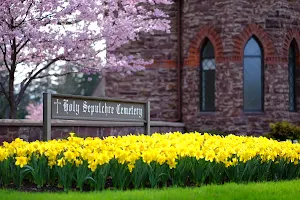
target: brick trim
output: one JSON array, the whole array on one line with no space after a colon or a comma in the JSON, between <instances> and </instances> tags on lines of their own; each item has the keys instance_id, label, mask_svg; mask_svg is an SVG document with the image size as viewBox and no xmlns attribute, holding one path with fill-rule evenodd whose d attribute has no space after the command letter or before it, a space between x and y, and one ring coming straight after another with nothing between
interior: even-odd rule
<instances>
[{"instance_id":1,"label":"brick trim","mask_svg":"<svg viewBox=\"0 0 300 200\"><path fill-rule=\"evenodd\" d=\"M147 69L156 68L160 68L175 69L177 68L177 62L174 60L153 60L155 61L151 64L144 67Z\"/></svg>"},{"instance_id":2,"label":"brick trim","mask_svg":"<svg viewBox=\"0 0 300 200\"><path fill-rule=\"evenodd\" d=\"M270 64L286 63L288 62L288 58L284 57L276 56L271 56L266 58L265 59L265 63ZM237 63L241 63L243 61L243 57L239 56L235 57L237 56L229 56L225 57L221 57L219 60L219 62L224 63L231 63L229 62Z\"/></svg>"},{"instance_id":3,"label":"brick trim","mask_svg":"<svg viewBox=\"0 0 300 200\"><path fill-rule=\"evenodd\" d=\"M287 62L288 61L289 53L289 49L292 42L294 39L296 42L296 54L297 66L299 66L300 64L300 53L299 49L300 39L300 34L299 30L295 29L288 29L287 31L283 42L282 57L286 58Z\"/></svg>"},{"instance_id":4,"label":"brick trim","mask_svg":"<svg viewBox=\"0 0 300 200\"><path fill-rule=\"evenodd\" d=\"M269 35L261 26L254 24L250 24L238 35L233 39L234 43L234 57L242 59L238 61L242 62L243 57L244 53L244 48L249 39L253 36L255 36L263 47L264 57L265 64L273 64L274 60L278 60L278 57L275 56L275 48L271 39Z\"/></svg>"},{"instance_id":5,"label":"brick trim","mask_svg":"<svg viewBox=\"0 0 300 200\"><path fill-rule=\"evenodd\" d=\"M205 26L200 29L200 30L196 35L190 42L190 44L188 52L188 56L184 61L184 66L199 67L200 61L200 49L201 49L206 38L210 40L214 48L216 61L220 60L221 57L223 57L223 46L222 41L220 36L213 27L209 26Z\"/></svg>"}]
</instances>

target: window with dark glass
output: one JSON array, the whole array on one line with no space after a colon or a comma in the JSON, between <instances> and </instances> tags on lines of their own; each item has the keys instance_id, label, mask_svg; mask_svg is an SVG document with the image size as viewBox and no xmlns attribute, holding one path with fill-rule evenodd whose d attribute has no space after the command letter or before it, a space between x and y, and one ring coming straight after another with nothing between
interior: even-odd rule
<instances>
[{"instance_id":1,"label":"window with dark glass","mask_svg":"<svg viewBox=\"0 0 300 200\"><path fill-rule=\"evenodd\" d=\"M244 66L243 70L244 92L244 110L247 111L262 111L263 109L263 56L262 49L259 44L255 37L251 37L247 43L244 50Z\"/></svg>"},{"instance_id":2,"label":"window with dark glass","mask_svg":"<svg viewBox=\"0 0 300 200\"><path fill-rule=\"evenodd\" d=\"M214 49L212 44L208 39L205 43L201 52L201 68L200 72L201 82L201 111L214 111L215 109L215 69L216 67Z\"/></svg>"},{"instance_id":3,"label":"window with dark glass","mask_svg":"<svg viewBox=\"0 0 300 200\"><path fill-rule=\"evenodd\" d=\"M289 49L289 62L288 66L289 78L289 111L293 112L296 111L296 84L295 80L296 60L295 41L293 41Z\"/></svg>"}]
</instances>

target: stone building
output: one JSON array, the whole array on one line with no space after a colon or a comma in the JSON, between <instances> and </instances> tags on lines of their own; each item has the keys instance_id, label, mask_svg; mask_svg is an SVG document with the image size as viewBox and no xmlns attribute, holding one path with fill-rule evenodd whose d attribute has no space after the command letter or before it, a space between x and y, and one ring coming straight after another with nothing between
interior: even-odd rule
<instances>
[{"instance_id":1,"label":"stone building","mask_svg":"<svg viewBox=\"0 0 300 200\"><path fill-rule=\"evenodd\" d=\"M151 120L184 122L187 131L194 131L217 130L240 134L260 135L268 131L269 123L279 121L286 120L297 123L299 118L300 100L299 54L300 34L300 0L174 0L174 4L162 7L170 16L172 26L170 34L160 33L153 35L142 35L141 40L123 49L123 53L139 53L146 58L154 58L155 63L144 70L130 76L123 77L115 73L108 73L106 77L105 92L106 96L132 99L151 100Z\"/></svg>"}]
</instances>

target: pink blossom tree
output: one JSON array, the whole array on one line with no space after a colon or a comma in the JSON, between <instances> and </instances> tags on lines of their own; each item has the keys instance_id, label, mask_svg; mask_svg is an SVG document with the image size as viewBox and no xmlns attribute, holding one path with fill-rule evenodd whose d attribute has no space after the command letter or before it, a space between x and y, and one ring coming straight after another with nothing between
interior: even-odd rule
<instances>
[{"instance_id":1,"label":"pink blossom tree","mask_svg":"<svg viewBox=\"0 0 300 200\"><path fill-rule=\"evenodd\" d=\"M112 70L116 70L125 74L134 71L143 69L144 66L151 63L151 61L145 61L137 55L124 56L116 51L123 45L139 39L139 33L152 33L155 31L161 31L168 32L170 28L168 17L162 10L158 9L156 5L161 4L171 4L172 0L0 0L0 94L3 94L9 103L10 111L10 118L16 118L16 114L17 108L21 101L25 91L33 80L47 76L57 76L62 75L55 72L47 74L43 72L61 61L69 62L79 67L85 72L100 72L104 69ZM15 85L16 74L22 72L26 72L18 86ZM101 52L106 52L106 56L105 60L100 56ZM100 41L106 43L100 47L96 47Z\"/></svg>"},{"instance_id":2,"label":"pink blossom tree","mask_svg":"<svg viewBox=\"0 0 300 200\"><path fill-rule=\"evenodd\" d=\"M36 104L30 103L26 108L26 109L28 113L28 116L27 114L26 119L35 120L35 121L38 120L43 120L43 104Z\"/></svg>"}]
</instances>

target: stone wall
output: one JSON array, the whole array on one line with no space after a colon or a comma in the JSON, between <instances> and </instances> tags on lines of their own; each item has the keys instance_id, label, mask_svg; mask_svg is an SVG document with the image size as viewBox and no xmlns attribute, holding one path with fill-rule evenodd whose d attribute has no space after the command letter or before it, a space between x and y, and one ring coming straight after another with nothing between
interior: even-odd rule
<instances>
[{"instance_id":1,"label":"stone wall","mask_svg":"<svg viewBox=\"0 0 300 200\"><path fill-rule=\"evenodd\" d=\"M176 121L181 111L183 121L189 131L219 130L239 134L260 135L269 131L269 123L278 121L287 120L297 124L299 120L299 112L289 112L288 106L289 96L288 73L288 52L291 41L295 39L300 45L300 5L298 1L288 0L267 0L263 1L253 0L182 0L182 55L183 61L181 75L181 92L182 110L178 111L178 96L177 49L178 45L177 32L177 1L172 5L163 8L170 15L172 29L170 34L158 33L151 35L143 34L140 41L130 44L121 50L125 53L139 53L146 58L154 58L156 62L152 66L148 66L145 71L124 77L114 73L109 73L106 78L106 96L113 97L138 99L151 101L151 118L157 120ZM257 38L263 48L264 58L264 112L256 113L243 112L243 52L245 45L249 39L253 35ZM216 111L210 113L200 112L200 92L199 83L200 49L207 38L213 43L216 57L216 97L215 101ZM296 93L300 94L300 69L298 66L296 74ZM297 47L297 65L300 66L299 47ZM300 95L297 96L297 107L300 108Z\"/></svg>"},{"instance_id":2,"label":"stone wall","mask_svg":"<svg viewBox=\"0 0 300 200\"><path fill-rule=\"evenodd\" d=\"M288 52L291 41L294 39L300 44L300 36L299 32L300 24L300 5L298 1L276 0L255 1L239 0L185 0L183 7L183 48L184 64L182 74L182 80L183 120L186 125L188 130L220 130L239 134L260 135L268 131L270 122L286 120L296 123L299 121L299 112L289 112L288 57ZM257 38L263 47L264 55L264 111L259 113L248 113L243 111L243 54L244 46L253 34ZM207 37L213 44L216 57L216 111L211 113L200 112L200 92L199 83L200 50ZM300 68L298 68L296 73L297 79L297 93L300 94ZM297 101L297 107L300 108L300 97L298 94ZM297 61L299 67L299 52L298 50Z\"/></svg>"},{"instance_id":3,"label":"stone wall","mask_svg":"<svg viewBox=\"0 0 300 200\"><path fill-rule=\"evenodd\" d=\"M178 20L177 19L177 4L179 0L175 0L173 4L167 5L156 5L154 6L164 11L169 17L171 29L170 27L170 33L159 31L154 31L154 33L140 33L138 41L131 42L127 45L123 45L118 51L124 55L136 54L140 54L142 58L147 59L153 59L157 61L168 60L173 60L173 61L177 59L177 42L178 38L177 35L178 31L177 24Z\"/></svg>"},{"instance_id":4,"label":"stone wall","mask_svg":"<svg viewBox=\"0 0 300 200\"><path fill-rule=\"evenodd\" d=\"M177 121L179 116L178 109L177 82L178 78L177 69L177 30L177 0L173 4L161 6L161 9L165 11L170 17L171 27L170 33L160 32L155 32L153 35L149 34L141 34L139 41L133 42L123 47L120 51L124 54L133 54L138 53L145 59L153 59L156 61L151 65L146 67L146 71L141 71L130 75L122 76L118 73L110 72L106 74L105 93L106 97L112 97L128 99L143 100L147 100L151 101L151 120ZM96 92L95 96L100 96Z\"/></svg>"},{"instance_id":5,"label":"stone wall","mask_svg":"<svg viewBox=\"0 0 300 200\"><path fill-rule=\"evenodd\" d=\"M150 116L152 120L158 120L171 121L175 119L178 115L177 92L177 77L176 62L160 62L148 67L145 71L141 71L129 76L124 77L117 73L111 73L107 74L106 79L106 96L110 97L114 97L127 99L142 100L146 100L150 101L151 112Z\"/></svg>"},{"instance_id":6,"label":"stone wall","mask_svg":"<svg viewBox=\"0 0 300 200\"><path fill-rule=\"evenodd\" d=\"M70 132L75 132L77 136L84 137L99 137L101 138L109 136L121 136L131 134L141 134L146 133L142 123L114 122L107 122L85 121L61 120L52 120L52 138L55 139L64 138L68 137ZM43 140L43 131L42 122L38 122L29 120L12 120L6 119L4 120L0 120L0 145L5 141L10 142L17 138L21 138L27 141ZM183 123L174 123L158 121L151 121L151 133L165 133L177 131L183 132L185 131Z\"/></svg>"}]
</instances>

